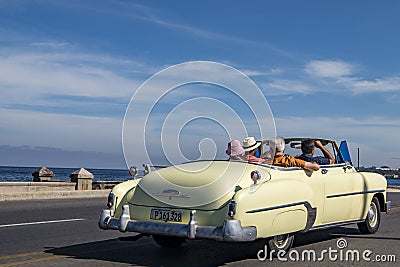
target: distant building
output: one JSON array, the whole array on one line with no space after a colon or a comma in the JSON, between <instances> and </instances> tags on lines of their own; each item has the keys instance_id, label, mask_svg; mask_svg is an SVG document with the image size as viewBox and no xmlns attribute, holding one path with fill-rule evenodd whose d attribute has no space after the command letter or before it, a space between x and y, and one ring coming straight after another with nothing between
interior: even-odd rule
<instances>
[{"instance_id":1,"label":"distant building","mask_svg":"<svg viewBox=\"0 0 400 267\"><path fill-rule=\"evenodd\" d=\"M384 174L385 178L388 179L399 179L399 175L397 174Z\"/></svg>"},{"instance_id":2,"label":"distant building","mask_svg":"<svg viewBox=\"0 0 400 267\"><path fill-rule=\"evenodd\" d=\"M378 167L374 168L377 170L384 171L399 171L399 169L397 168L391 168L387 166L381 166L383 167Z\"/></svg>"}]
</instances>

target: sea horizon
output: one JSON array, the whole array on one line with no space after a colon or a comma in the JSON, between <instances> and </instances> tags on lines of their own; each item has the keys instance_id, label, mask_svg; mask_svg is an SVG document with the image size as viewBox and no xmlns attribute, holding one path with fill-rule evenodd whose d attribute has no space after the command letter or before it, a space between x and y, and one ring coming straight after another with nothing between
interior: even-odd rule
<instances>
[{"instance_id":1,"label":"sea horizon","mask_svg":"<svg viewBox=\"0 0 400 267\"><path fill-rule=\"evenodd\" d=\"M33 180L32 173L37 170L44 166L40 166L0 166L0 182L30 182ZM90 168L83 167L94 175L94 180L99 181L125 181L131 179L131 177L129 174L128 169L124 169ZM54 176L52 180L57 181L70 181L69 175L73 172L81 168L82 167L57 167L45 166L47 168L54 172Z\"/></svg>"},{"instance_id":2,"label":"sea horizon","mask_svg":"<svg viewBox=\"0 0 400 267\"><path fill-rule=\"evenodd\" d=\"M128 168L116 167L109 168L105 167L104 168L92 167L82 167L64 166L50 166L46 165L36 166L32 166L14 165L0 165L0 168L4 168L2 167L8 168L6 167L15 168L34 168L39 169L37 168L45 167L49 169L53 168L57 168L61 169L65 168L66 169L78 169L82 168L89 169L110 170L128 170Z\"/></svg>"}]
</instances>

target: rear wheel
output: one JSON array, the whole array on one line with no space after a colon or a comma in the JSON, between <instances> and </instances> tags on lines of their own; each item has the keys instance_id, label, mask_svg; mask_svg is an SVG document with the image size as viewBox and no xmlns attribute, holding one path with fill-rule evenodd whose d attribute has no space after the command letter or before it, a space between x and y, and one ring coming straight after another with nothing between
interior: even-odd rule
<instances>
[{"instance_id":1,"label":"rear wheel","mask_svg":"<svg viewBox=\"0 0 400 267\"><path fill-rule=\"evenodd\" d=\"M159 245L163 247L170 247L170 248L179 246L186 241L186 238L182 237L165 236L161 235L153 235L153 238L155 242Z\"/></svg>"},{"instance_id":2,"label":"rear wheel","mask_svg":"<svg viewBox=\"0 0 400 267\"><path fill-rule=\"evenodd\" d=\"M284 251L282 255L281 253L280 256L282 256L286 254L291 248L294 240L294 235L292 234L284 234L276 236L275 236L269 239L268 242L268 247L273 256L277 256L278 251Z\"/></svg>"},{"instance_id":3,"label":"rear wheel","mask_svg":"<svg viewBox=\"0 0 400 267\"><path fill-rule=\"evenodd\" d=\"M379 203L379 201L377 197L373 197L373 198L370 204L366 219L362 222L357 224L358 227L361 233L367 234L371 234L375 233L378 229L380 225L381 213Z\"/></svg>"}]
</instances>

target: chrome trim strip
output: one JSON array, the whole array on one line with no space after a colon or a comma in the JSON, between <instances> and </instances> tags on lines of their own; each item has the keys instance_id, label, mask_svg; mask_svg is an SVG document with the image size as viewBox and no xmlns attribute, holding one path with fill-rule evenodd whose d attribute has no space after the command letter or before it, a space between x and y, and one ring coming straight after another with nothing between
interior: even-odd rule
<instances>
[{"instance_id":1,"label":"chrome trim strip","mask_svg":"<svg viewBox=\"0 0 400 267\"><path fill-rule=\"evenodd\" d=\"M321 169L324 168L324 169L337 168L342 168L348 164L345 163L339 163L339 164L323 165L319 165Z\"/></svg>"},{"instance_id":2,"label":"chrome trim strip","mask_svg":"<svg viewBox=\"0 0 400 267\"><path fill-rule=\"evenodd\" d=\"M299 170L303 170L303 168L297 167L283 167L271 165L268 165L260 163L256 165L260 165L265 166L272 168L271 169L282 171L288 171ZM320 168L328 169L335 168L342 168L347 165L344 163L339 163L341 164L325 165L320 165Z\"/></svg>"},{"instance_id":3,"label":"chrome trim strip","mask_svg":"<svg viewBox=\"0 0 400 267\"><path fill-rule=\"evenodd\" d=\"M331 198L347 196L362 194L377 193L385 192L385 190L368 190L370 191L365 191L355 192L339 194L326 196L326 198Z\"/></svg>"},{"instance_id":4,"label":"chrome trim strip","mask_svg":"<svg viewBox=\"0 0 400 267\"><path fill-rule=\"evenodd\" d=\"M336 227L345 225L352 224L360 223L366 221L363 219L359 220L356 220L344 222L335 223L324 225L312 227L309 231L320 230L328 228Z\"/></svg>"},{"instance_id":5,"label":"chrome trim strip","mask_svg":"<svg viewBox=\"0 0 400 267\"><path fill-rule=\"evenodd\" d=\"M255 213L267 211L277 209L289 207L293 206L302 205L307 205L305 204L311 205L306 201L302 201L304 202L299 202L288 204L281 205L277 206L270 207L258 209L246 211L246 213Z\"/></svg>"}]
</instances>

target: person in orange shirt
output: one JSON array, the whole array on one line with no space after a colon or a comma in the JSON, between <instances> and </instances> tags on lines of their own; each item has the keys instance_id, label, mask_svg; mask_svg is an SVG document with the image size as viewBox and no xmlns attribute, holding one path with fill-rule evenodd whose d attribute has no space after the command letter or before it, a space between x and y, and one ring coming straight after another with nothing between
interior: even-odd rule
<instances>
[{"instance_id":1,"label":"person in orange shirt","mask_svg":"<svg viewBox=\"0 0 400 267\"><path fill-rule=\"evenodd\" d=\"M315 171L319 170L319 166L317 163L313 162L307 162L303 160L295 158L296 157L290 156L285 156L284 154L285 146L285 142L283 138L282 137L278 137L269 141L269 145L271 149L275 151L275 157L274 155L273 165L284 167L300 167L307 170L311 171Z\"/></svg>"}]
</instances>

